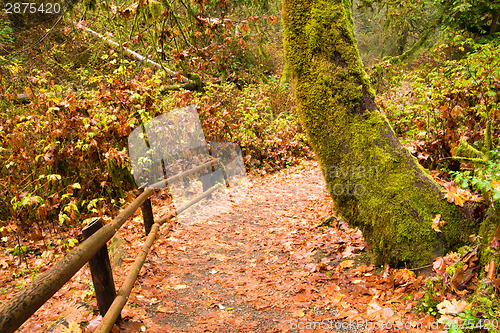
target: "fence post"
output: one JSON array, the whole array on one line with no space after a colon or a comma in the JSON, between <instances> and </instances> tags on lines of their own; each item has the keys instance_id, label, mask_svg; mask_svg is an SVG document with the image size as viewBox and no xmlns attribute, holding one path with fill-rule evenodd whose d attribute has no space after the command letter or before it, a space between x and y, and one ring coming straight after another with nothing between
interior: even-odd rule
<instances>
[{"instance_id":1,"label":"fence post","mask_svg":"<svg viewBox=\"0 0 500 333\"><path fill-rule=\"evenodd\" d=\"M100 250L89 260L89 264L100 315L103 317L106 313L116 297L116 292L109 257L106 244L104 244ZM94 219L82 229L82 233L85 239L89 238L93 234L100 229L103 225L101 218L99 217Z\"/></svg>"},{"instance_id":2,"label":"fence post","mask_svg":"<svg viewBox=\"0 0 500 333\"><path fill-rule=\"evenodd\" d=\"M154 223L154 219L151 202L150 198L149 198L145 200L141 206L141 210L144 223L145 232L146 236L149 234ZM144 192L144 188L149 184L146 183L139 187L140 193Z\"/></svg>"}]
</instances>

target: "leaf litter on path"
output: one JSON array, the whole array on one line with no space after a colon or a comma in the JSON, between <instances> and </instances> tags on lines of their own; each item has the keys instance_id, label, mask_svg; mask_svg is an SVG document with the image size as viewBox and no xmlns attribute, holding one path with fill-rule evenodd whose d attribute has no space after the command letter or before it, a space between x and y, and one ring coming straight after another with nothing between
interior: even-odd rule
<instances>
[{"instance_id":1,"label":"leaf litter on path","mask_svg":"<svg viewBox=\"0 0 500 333\"><path fill-rule=\"evenodd\" d=\"M318 164L314 162L307 162L300 166L252 180L247 197L232 210L189 225L178 225L171 231L162 230L151 251L125 307L122 312L124 323L117 326L123 331L171 332L301 332L368 331L368 323L379 322L397 324L430 320L416 316L412 310L424 293L421 289L423 278L407 270L373 268L365 258L367 245L358 229L348 229L346 224L335 216ZM121 265L113 268L117 289L122 283L134 258L144 239L140 216L136 216L118 232L122 240L118 245ZM81 271L38 312L46 313L52 306L57 308L71 288L79 281L89 282L89 272L86 268ZM159 196L153 199L155 216L165 214L170 204ZM47 317L36 315L24 325L31 331L47 327L39 322ZM94 328L97 316L93 314L82 323L84 333L86 324L92 321ZM66 301L72 302L86 291L71 291L75 295ZM332 227L321 225L326 219L333 220ZM97 310L95 299L89 303Z\"/></svg>"},{"instance_id":2,"label":"leaf litter on path","mask_svg":"<svg viewBox=\"0 0 500 333\"><path fill-rule=\"evenodd\" d=\"M231 211L191 225L177 226L171 234L156 245L150 258L149 270L142 274L138 282L144 291L150 284L157 287L153 293L160 302L148 306L146 298L138 307L147 306L149 318L130 318L141 321L152 331L160 327L159 331L180 332L297 332L311 322L322 323L326 330L319 327L319 331L345 331L334 327L351 322L350 331L364 331L361 321L406 321L417 317L410 312L418 298L422 280L409 271L392 270L385 278L371 266L357 265L355 259L364 252L367 246L359 230L350 229L342 222L337 223L337 227L320 227L319 222L335 215L317 162L309 162L302 166L252 180L246 199ZM133 298L126 308L135 303ZM360 327L352 329L353 322Z\"/></svg>"}]
</instances>

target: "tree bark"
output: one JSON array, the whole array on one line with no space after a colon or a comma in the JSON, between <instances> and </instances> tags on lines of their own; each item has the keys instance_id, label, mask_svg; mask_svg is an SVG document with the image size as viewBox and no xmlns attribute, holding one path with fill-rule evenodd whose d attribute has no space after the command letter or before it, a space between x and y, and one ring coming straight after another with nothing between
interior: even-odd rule
<instances>
[{"instance_id":1,"label":"tree bark","mask_svg":"<svg viewBox=\"0 0 500 333\"><path fill-rule=\"evenodd\" d=\"M489 33L491 35L499 31L499 27L498 23L500 19L500 8L493 13L493 15L492 22L490 26Z\"/></svg>"},{"instance_id":2,"label":"tree bark","mask_svg":"<svg viewBox=\"0 0 500 333\"><path fill-rule=\"evenodd\" d=\"M334 207L351 226L360 228L374 255L373 260L378 264L386 262L392 265L420 265L467 240L469 225L463 221L454 206L444 200L440 187L418 163L405 147L401 145L386 118L378 109L374 101L374 92L370 85L359 56L353 31L350 0L283 0L282 16L285 34L284 39L286 60L291 71L300 116L312 147L320 163ZM432 228L432 222L439 213L446 223L439 232Z\"/></svg>"}]
</instances>

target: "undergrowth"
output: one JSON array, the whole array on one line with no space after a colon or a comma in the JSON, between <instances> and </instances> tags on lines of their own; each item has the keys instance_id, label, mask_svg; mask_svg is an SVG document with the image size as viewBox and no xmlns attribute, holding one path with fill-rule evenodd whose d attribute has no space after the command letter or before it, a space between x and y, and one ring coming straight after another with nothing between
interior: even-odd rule
<instances>
[{"instance_id":1,"label":"undergrowth","mask_svg":"<svg viewBox=\"0 0 500 333\"><path fill-rule=\"evenodd\" d=\"M79 226L85 219L96 216L113 216L124 202L134 197L134 186L127 149L127 138L133 128L165 112L190 104L196 104L207 140L233 142L241 146L247 171L268 172L300 163L301 159L311 156L296 116L294 103L288 86L280 83L279 78L270 77L267 84L245 86L241 91L232 82L219 85L209 84L203 92L180 91L162 95L162 88L169 84L161 74L155 74L146 69L143 73L125 81L113 75L102 75L89 78L89 83L97 87L91 91L76 92L53 83L51 72L35 72L30 87L26 91L32 102L26 105L15 104L16 94L5 93L12 101L2 103L0 114L0 138L3 143L0 153L0 158L5 161L0 168L0 216L3 239L10 243L24 240L37 241L45 238L46 234Z\"/></svg>"}]
</instances>

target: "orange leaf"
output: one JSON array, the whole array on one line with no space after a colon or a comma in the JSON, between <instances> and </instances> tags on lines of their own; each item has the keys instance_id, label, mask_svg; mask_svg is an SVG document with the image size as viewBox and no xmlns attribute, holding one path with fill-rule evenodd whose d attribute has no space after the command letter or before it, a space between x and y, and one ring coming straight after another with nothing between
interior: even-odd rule
<instances>
[{"instance_id":1,"label":"orange leaf","mask_svg":"<svg viewBox=\"0 0 500 333\"><path fill-rule=\"evenodd\" d=\"M440 228L438 227L445 225L446 223L446 222L441 220L441 214L439 214L433 219L432 224L432 228L437 232L441 232Z\"/></svg>"},{"instance_id":2,"label":"orange leaf","mask_svg":"<svg viewBox=\"0 0 500 333\"><path fill-rule=\"evenodd\" d=\"M461 106L457 105L452 109L451 114L452 117L456 117L462 113L463 109Z\"/></svg>"},{"instance_id":3,"label":"orange leaf","mask_svg":"<svg viewBox=\"0 0 500 333\"><path fill-rule=\"evenodd\" d=\"M451 302L447 300L444 301L437 305L437 308L441 314L447 314L456 315L461 312L466 308L467 304L467 302L462 300L458 301L454 298Z\"/></svg>"},{"instance_id":4,"label":"orange leaf","mask_svg":"<svg viewBox=\"0 0 500 333\"><path fill-rule=\"evenodd\" d=\"M275 15L271 15L268 17L268 21L272 24L275 24L277 21L277 16Z\"/></svg>"},{"instance_id":5,"label":"orange leaf","mask_svg":"<svg viewBox=\"0 0 500 333\"><path fill-rule=\"evenodd\" d=\"M337 266L337 268L340 272L341 271L347 268L349 268L353 267L354 263L354 261L352 260L346 260L342 262Z\"/></svg>"}]
</instances>

